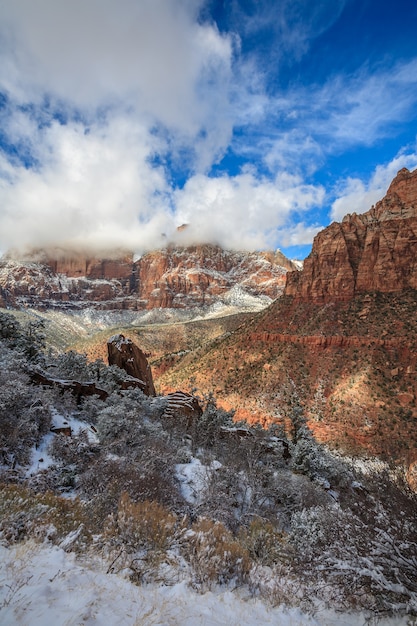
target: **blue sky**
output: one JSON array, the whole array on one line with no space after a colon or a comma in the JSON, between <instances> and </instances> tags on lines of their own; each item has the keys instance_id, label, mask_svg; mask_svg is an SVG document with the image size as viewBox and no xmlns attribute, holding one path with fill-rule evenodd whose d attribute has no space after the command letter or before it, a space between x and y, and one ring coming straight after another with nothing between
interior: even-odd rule
<instances>
[{"instance_id":1,"label":"blue sky","mask_svg":"<svg viewBox=\"0 0 417 626\"><path fill-rule=\"evenodd\" d=\"M417 168L417 3L413 0L281 0L71 0L0 0L0 249L57 246L97 250L124 247L139 253L171 243L213 242L233 249L280 249L293 259L307 256L315 233L349 212L364 212L382 196L400 167ZM178 225L189 223L189 228L177 233Z\"/></svg>"}]
</instances>

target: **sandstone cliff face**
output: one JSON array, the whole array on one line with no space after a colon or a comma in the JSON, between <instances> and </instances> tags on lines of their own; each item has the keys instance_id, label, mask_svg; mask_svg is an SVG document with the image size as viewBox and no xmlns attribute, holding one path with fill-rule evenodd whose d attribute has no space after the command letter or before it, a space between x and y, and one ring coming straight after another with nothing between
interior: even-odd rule
<instances>
[{"instance_id":1,"label":"sandstone cliff face","mask_svg":"<svg viewBox=\"0 0 417 626\"><path fill-rule=\"evenodd\" d=\"M405 167L397 175L391 184L384 199L379 202L366 213L362 215L352 214L345 217L341 223L334 223L319 233L314 241L312 252L305 261L303 272L288 272L285 294L302 301L327 302L349 299L360 293L371 292L395 293L408 288L417 289L417 170L411 173Z\"/></svg>"},{"instance_id":2,"label":"sandstone cliff face","mask_svg":"<svg viewBox=\"0 0 417 626\"><path fill-rule=\"evenodd\" d=\"M202 245L184 248L171 248L146 254L135 262L132 254L114 254L108 258L96 259L83 255L61 251L37 252L22 261L5 257L0 262L0 306L28 305L36 307L73 307L94 306L98 308L117 309L187 308L213 304L225 298L232 288L238 287L249 295L274 299L282 294L287 270L294 269L294 265L279 252L250 253L226 251L217 246Z\"/></svg>"},{"instance_id":3,"label":"sandstone cliff face","mask_svg":"<svg viewBox=\"0 0 417 626\"><path fill-rule=\"evenodd\" d=\"M225 251L218 246L202 245L184 248L174 248L147 254L137 262L137 280L139 296L145 308L184 308L192 306L208 305L217 301L234 286L238 285L248 293L254 295L264 295L274 299L282 294L287 269L293 269L293 264L280 253L246 253Z\"/></svg>"}]
</instances>

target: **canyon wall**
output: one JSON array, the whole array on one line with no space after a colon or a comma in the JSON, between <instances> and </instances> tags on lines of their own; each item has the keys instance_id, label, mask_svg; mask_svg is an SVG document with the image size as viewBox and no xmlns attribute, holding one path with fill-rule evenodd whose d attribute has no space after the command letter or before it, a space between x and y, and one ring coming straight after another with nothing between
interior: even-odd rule
<instances>
[{"instance_id":1,"label":"canyon wall","mask_svg":"<svg viewBox=\"0 0 417 626\"><path fill-rule=\"evenodd\" d=\"M409 288L417 289L417 170L411 173L405 168L400 170L388 189L386 196L367 212L360 215L354 213L346 215L341 223L334 222L316 236L311 253L304 263L303 272L288 272L285 294L300 300L322 303L340 300L347 300L358 294L369 292L397 293Z\"/></svg>"},{"instance_id":2,"label":"canyon wall","mask_svg":"<svg viewBox=\"0 0 417 626\"><path fill-rule=\"evenodd\" d=\"M187 308L211 305L224 300L233 302L244 294L258 298L265 297L265 303L280 296L284 290L286 273L296 267L280 251L254 253L224 250L216 245L200 245L185 248L171 247L146 254L137 260L129 253L119 251L103 258L94 258L85 254L66 251L35 251L22 259L7 255L0 260L0 306L20 306L69 308L91 306L104 309L124 309L143 310L157 308Z\"/></svg>"}]
</instances>

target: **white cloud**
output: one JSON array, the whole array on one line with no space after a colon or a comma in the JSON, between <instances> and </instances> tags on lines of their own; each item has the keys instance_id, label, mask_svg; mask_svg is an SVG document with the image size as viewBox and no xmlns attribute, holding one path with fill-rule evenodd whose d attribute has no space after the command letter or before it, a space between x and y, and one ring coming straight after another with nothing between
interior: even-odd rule
<instances>
[{"instance_id":1,"label":"white cloud","mask_svg":"<svg viewBox=\"0 0 417 626\"><path fill-rule=\"evenodd\" d=\"M415 103L417 60L401 64L370 76L365 71L350 78L338 76L318 87L293 87L282 93L276 84L277 68L266 60L248 52L237 33L221 33L215 24L197 18L206 0L36 0L0 0L0 89L9 97L0 112L4 142L17 149L0 152L0 247L58 244L96 248L125 246L138 252L161 245L177 235L179 241L213 241L233 248L260 248L310 243L319 226L311 226L305 213L324 204L324 189L318 185L304 183L329 155L348 145L371 144L395 122L406 119ZM244 18L239 3L234 2L237 22L244 20L249 38L266 30L275 38L278 57L286 51L292 59L305 52L311 40L337 20L346 0L309 5L305 0L253 3ZM377 169L369 181L352 178L340 182L332 209L334 220L349 210L366 210L383 194L394 172L412 159L401 155L393 165ZM234 162L234 175L207 176L210 168L226 154L241 157L240 171ZM184 189L176 189L175 172L183 172ZM191 227L175 236L175 228L186 221ZM250 168L241 165L250 160L257 164Z\"/></svg>"},{"instance_id":2,"label":"white cloud","mask_svg":"<svg viewBox=\"0 0 417 626\"><path fill-rule=\"evenodd\" d=\"M283 240L286 229L292 227L289 223L293 212L303 212L322 204L324 196L323 187L303 184L301 178L287 174L279 174L274 181L257 177L249 171L233 177L226 176L211 178L201 175L196 175L188 181L183 190L177 192L175 198L178 222L190 224L189 228L180 234L180 241L203 241L208 239L226 247L238 249L255 249L272 247Z\"/></svg>"},{"instance_id":3,"label":"white cloud","mask_svg":"<svg viewBox=\"0 0 417 626\"><path fill-rule=\"evenodd\" d=\"M12 167L5 161L6 174L0 181L0 195L2 210L0 214L0 246L3 248L53 244L100 248L124 246L130 249L142 249L161 244L163 232L175 226L164 196L168 191L162 171L149 165L148 158L152 148L146 130L129 119L113 119L111 124L92 126L87 134L83 125L74 123L62 125L57 122L42 130L32 139L39 140L37 156L43 164L38 168Z\"/></svg>"},{"instance_id":4,"label":"white cloud","mask_svg":"<svg viewBox=\"0 0 417 626\"><path fill-rule=\"evenodd\" d=\"M195 18L203 1L167 0L121 0L116 3L111 0L41 0L35 3L30 0L3 0L1 8L0 37L0 59L3 69L0 84L17 103L43 103L46 96L56 104L74 107L87 115L94 115L98 108L108 107L133 111L146 119L149 126L161 125L191 145L198 137L197 146L202 152L201 160L206 164L228 144L231 132L231 118L228 106L231 77L232 42L230 37L220 34L215 25L200 24ZM205 143L201 137L209 137Z\"/></svg>"},{"instance_id":5,"label":"white cloud","mask_svg":"<svg viewBox=\"0 0 417 626\"><path fill-rule=\"evenodd\" d=\"M81 123L72 122L62 126L57 120L42 129L31 125L25 116L19 127L20 112L12 119L16 141L31 141L30 151L41 165L31 168L12 166L4 157L0 165L3 175L0 181L0 248L57 245L100 250L122 246L137 252L159 247L176 238L177 243L215 242L225 247L239 249L267 248L286 243L286 228L291 228L292 212L302 213L322 204L324 196L323 188L305 184L298 176L281 173L273 180L258 177L255 170L248 170L234 177L226 175L214 178L199 173L189 179L182 190L173 191L166 180L164 170L155 166L151 159L159 140L134 118L119 117L102 124L92 124L88 129ZM191 224L187 230L177 234L176 227L183 223Z\"/></svg>"},{"instance_id":6,"label":"white cloud","mask_svg":"<svg viewBox=\"0 0 417 626\"><path fill-rule=\"evenodd\" d=\"M251 144L247 141L242 148L238 143L236 149L245 155L250 150L265 162L272 172L286 167L290 170L310 174L320 168L328 155L338 154L350 147L372 146L385 137L395 137L397 125L414 122L417 107L417 58L410 61L398 63L390 67L382 66L372 73L365 67L353 75L336 74L323 84L305 86L296 83L284 93L276 92L263 103L262 117L257 120L251 120L254 140Z\"/></svg>"},{"instance_id":7,"label":"white cloud","mask_svg":"<svg viewBox=\"0 0 417 626\"><path fill-rule=\"evenodd\" d=\"M2 0L0 28L0 88L9 97L1 112L2 131L7 142L17 148L17 153L4 151L0 163L0 245L3 250L12 246L43 245L54 243L99 247L110 245L123 245L139 250L164 244L163 232L169 235L175 227L167 172L160 166L168 158L197 171L205 171L222 155L230 141L233 125L230 101L231 83L232 37L220 34L215 24L201 24L196 18L204 0L121 0L117 4L110 0L40 0L36 4L29 0Z\"/></svg>"},{"instance_id":8,"label":"white cloud","mask_svg":"<svg viewBox=\"0 0 417 626\"><path fill-rule=\"evenodd\" d=\"M308 225L301 221L294 225L282 231L280 234L281 245L286 247L295 246L302 246L311 244L314 238L324 227L323 225Z\"/></svg>"},{"instance_id":9,"label":"white cloud","mask_svg":"<svg viewBox=\"0 0 417 626\"><path fill-rule=\"evenodd\" d=\"M400 169L406 167L411 170L417 167L417 153L402 153L386 165L381 165L376 168L367 183L358 178L348 178L344 181L340 181L336 193L338 197L332 204L331 213L332 220L340 221L347 213L363 213L369 210L375 203L383 198L390 183Z\"/></svg>"},{"instance_id":10,"label":"white cloud","mask_svg":"<svg viewBox=\"0 0 417 626\"><path fill-rule=\"evenodd\" d=\"M366 68L351 77L338 75L314 92L309 94L307 102L312 113L309 125L316 137L326 136L329 142L328 147L352 145L371 145L376 139L390 135L394 124L412 118L417 102L416 94L417 80L417 57L407 62L401 62L390 67L383 67L370 74ZM308 117L311 112L305 112Z\"/></svg>"}]
</instances>

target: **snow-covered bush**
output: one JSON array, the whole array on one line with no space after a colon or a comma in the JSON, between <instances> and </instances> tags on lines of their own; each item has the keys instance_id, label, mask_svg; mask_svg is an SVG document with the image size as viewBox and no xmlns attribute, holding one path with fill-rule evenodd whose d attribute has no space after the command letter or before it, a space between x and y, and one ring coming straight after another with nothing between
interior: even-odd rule
<instances>
[{"instance_id":1,"label":"snow-covered bush","mask_svg":"<svg viewBox=\"0 0 417 626\"><path fill-rule=\"evenodd\" d=\"M0 312L0 341L9 348L20 352L23 357L31 362L35 362L42 358L42 351L45 346L44 323L42 319L32 320L23 326L12 314Z\"/></svg>"},{"instance_id":2,"label":"snow-covered bush","mask_svg":"<svg viewBox=\"0 0 417 626\"><path fill-rule=\"evenodd\" d=\"M194 584L197 589L204 591L211 589L216 584L227 584L235 587L247 581L251 563L247 549L228 531L222 523L203 517L198 519L189 530L185 532L182 544L182 552L191 565L195 577Z\"/></svg>"},{"instance_id":3,"label":"snow-covered bush","mask_svg":"<svg viewBox=\"0 0 417 626\"><path fill-rule=\"evenodd\" d=\"M310 508L293 514L292 525L291 542L297 554L295 558L300 576L307 576L311 584L317 584L317 594L320 588L326 589L326 593L333 593L332 599L348 606L354 606L380 612L389 612L395 608L412 612L417 612L417 585L414 574L417 566L417 544L405 536L400 539L396 538L390 530L383 530L377 526L364 523L356 514L349 510L343 510L337 503L331 506ZM323 586L325 580L327 585Z\"/></svg>"},{"instance_id":4,"label":"snow-covered bush","mask_svg":"<svg viewBox=\"0 0 417 626\"><path fill-rule=\"evenodd\" d=\"M25 372L27 361L21 354L3 345L0 354L0 463L10 465L28 462L31 447L37 443L50 426L51 416L46 394L41 389L31 386L29 376Z\"/></svg>"},{"instance_id":5,"label":"snow-covered bush","mask_svg":"<svg viewBox=\"0 0 417 626\"><path fill-rule=\"evenodd\" d=\"M58 545L71 549L80 548L90 540L90 535L88 529L88 519L84 506L77 500L69 500L50 493L39 494L18 485L0 485L0 534L6 541L11 542L21 541L27 537L32 537L40 541L49 540Z\"/></svg>"},{"instance_id":6,"label":"snow-covered bush","mask_svg":"<svg viewBox=\"0 0 417 626\"><path fill-rule=\"evenodd\" d=\"M49 370L54 377L58 378L82 381L86 381L90 379L89 365L86 355L71 350L67 352L61 353L48 361L47 369Z\"/></svg>"},{"instance_id":7,"label":"snow-covered bush","mask_svg":"<svg viewBox=\"0 0 417 626\"><path fill-rule=\"evenodd\" d=\"M158 454L150 447L140 462L127 458L119 458L102 454L93 462L78 476L77 485L81 497L86 500L87 505L93 517L96 528L96 533L100 531L108 515L116 512L121 492L126 492L133 501L140 501L149 500L158 502L163 505L175 508L177 504L183 502L178 489L174 482L174 474L173 467L163 459L163 455Z\"/></svg>"},{"instance_id":8,"label":"snow-covered bush","mask_svg":"<svg viewBox=\"0 0 417 626\"><path fill-rule=\"evenodd\" d=\"M233 419L234 411L228 412L218 407L214 396L210 395L206 400L204 411L200 418L196 421L194 435L194 444L197 448L201 446L208 447L212 447L219 442L221 429L225 427L231 427L235 426Z\"/></svg>"},{"instance_id":9,"label":"snow-covered bush","mask_svg":"<svg viewBox=\"0 0 417 626\"><path fill-rule=\"evenodd\" d=\"M291 551L285 533L277 529L270 521L259 518L255 518L250 524L248 528L242 528L239 533L239 539L248 551L249 555L254 561L263 565L267 565L271 566L280 562L289 560Z\"/></svg>"},{"instance_id":10,"label":"snow-covered bush","mask_svg":"<svg viewBox=\"0 0 417 626\"><path fill-rule=\"evenodd\" d=\"M323 445L318 442L310 435L306 435L298 437L297 442L292 451L292 468L297 472L305 474L314 480L322 484L326 484L329 488L343 489L349 486L354 480L354 475L340 457L326 449Z\"/></svg>"},{"instance_id":11,"label":"snow-covered bush","mask_svg":"<svg viewBox=\"0 0 417 626\"><path fill-rule=\"evenodd\" d=\"M206 485L201 497L201 503L198 509L200 515L213 517L226 525L229 529L234 530L238 528L242 514L242 507L245 508L245 492L244 477L239 474L234 467L227 467L221 466L216 469L208 470Z\"/></svg>"},{"instance_id":12,"label":"snow-covered bush","mask_svg":"<svg viewBox=\"0 0 417 626\"><path fill-rule=\"evenodd\" d=\"M145 395L141 390L136 388L112 394L97 412L96 422L100 440L104 443L120 447L120 444L127 443L130 447L146 438L164 440L168 438L159 422L152 421L158 408L151 398Z\"/></svg>"}]
</instances>

